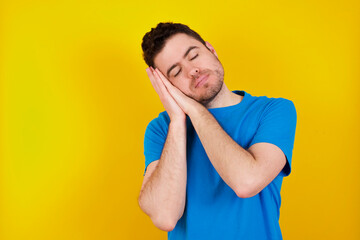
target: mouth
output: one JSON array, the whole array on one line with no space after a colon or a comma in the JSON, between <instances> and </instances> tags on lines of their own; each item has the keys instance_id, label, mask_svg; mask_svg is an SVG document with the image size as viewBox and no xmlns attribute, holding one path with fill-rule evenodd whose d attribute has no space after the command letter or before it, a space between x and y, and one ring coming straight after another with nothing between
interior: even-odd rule
<instances>
[{"instance_id":1,"label":"mouth","mask_svg":"<svg viewBox=\"0 0 360 240\"><path fill-rule=\"evenodd\" d=\"M196 78L195 88L202 86L207 80L209 76L210 75L204 75L200 76L197 80Z\"/></svg>"}]
</instances>

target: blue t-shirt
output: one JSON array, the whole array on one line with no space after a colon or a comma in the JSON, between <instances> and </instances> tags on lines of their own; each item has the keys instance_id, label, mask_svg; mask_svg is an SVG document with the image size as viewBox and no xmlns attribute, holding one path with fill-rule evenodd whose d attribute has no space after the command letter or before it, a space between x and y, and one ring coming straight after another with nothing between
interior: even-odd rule
<instances>
[{"instance_id":1,"label":"blue t-shirt","mask_svg":"<svg viewBox=\"0 0 360 240\"><path fill-rule=\"evenodd\" d=\"M286 156L287 162L283 169L274 180L255 196L248 198L239 198L233 190L224 182L211 163L189 118L187 116L187 176L186 203L184 213L173 230L168 233L168 239L174 240L181 239L201 240L238 239L262 240L269 239L282 239L279 221L279 213L281 202L280 192L283 178L291 173L291 163L297 117L295 106L292 101L282 98L269 98L265 96L258 97L252 96L244 91L232 91L235 93L244 96L241 102L235 105L219 108L208 109L228 135L243 148L247 149L255 143L264 142L271 143L279 147ZM170 120L167 112L161 112L159 116L150 122L146 129L144 142L145 168L153 161L159 160L166 138Z\"/></svg>"}]
</instances>

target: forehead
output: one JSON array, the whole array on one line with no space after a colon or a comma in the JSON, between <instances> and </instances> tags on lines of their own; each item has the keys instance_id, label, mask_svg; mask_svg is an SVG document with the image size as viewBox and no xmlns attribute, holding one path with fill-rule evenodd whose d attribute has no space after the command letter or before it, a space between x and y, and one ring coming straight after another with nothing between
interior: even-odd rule
<instances>
[{"instance_id":1,"label":"forehead","mask_svg":"<svg viewBox=\"0 0 360 240\"><path fill-rule=\"evenodd\" d=\"M177 62L180 61L187 50L190 46L197 46L202 49L203 45L200 41L199 41L195 39L194 38L182 33L178 33L180 34L176 34L167 40L163 49L158 53L154 59L155 66L159 68L160 70L164 70L168 67Z\"/></svg>"}]
</instances>

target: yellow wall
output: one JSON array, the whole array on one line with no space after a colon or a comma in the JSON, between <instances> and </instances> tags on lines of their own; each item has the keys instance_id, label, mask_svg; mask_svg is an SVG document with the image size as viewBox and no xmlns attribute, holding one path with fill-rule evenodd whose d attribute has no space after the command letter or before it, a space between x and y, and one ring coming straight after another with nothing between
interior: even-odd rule
<instances>
[{"instance_id":1,"label":"yellow wall","mask_svg":"<svg viewBox=\"0 0 360 240\"><path fill-rule=\"evenodd\" d=\"M297 109L298 121L293 158L293 172L283 183L280 222L285 239L360 239L359 153L360 61L360 5L358 1L312 1L169 1L165 0L151 1L20 1L4 0L0 7L0 97L1 109L0 208L0 239L166 239L166 233L156 229L146 215L142 213L137 204L137 196L141 185L144 168L143 137L146 126L163 108L147 77L140 47L142 36L160 21L184 22L197 31L214 46L225 69L225 81L231 90L244 90L255 96L283 97L293 100Z\"/></svg>"}]
</instances>

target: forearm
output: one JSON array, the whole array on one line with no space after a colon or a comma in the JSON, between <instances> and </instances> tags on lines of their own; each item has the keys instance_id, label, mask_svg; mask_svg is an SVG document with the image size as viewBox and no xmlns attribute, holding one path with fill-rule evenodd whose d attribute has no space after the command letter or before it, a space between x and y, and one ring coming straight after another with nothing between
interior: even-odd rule
<instances>
[{"instance_id":1,"label":"forearm","mask_svg":"<svg viewBox=\"0 0 360 240\"><path fill-rule=\"evenodd\" d=\"M162 153L160 160L156 168L152 174L149 180L143 188L139 197L139 203L143 211L151 218L155 225L164 225L163 222L167 226L174 226L182 215L184 211L185 205L187 175L186 152L186 122L184 121L170 122L166 141Z\"/></svg>"},{"instance_id":2,"label":"forearm","mask_svg":"<svg viewBox=\"0 0 360 240\"><path fill-rule=\"evenodd\" d=\"M197 106L190 114L191 121L212 164L221 177L234 192L239 196L245 196L255 180L256 176L257 163L252 155L237 143L227 134L208 110L202 106Z\"/></svg>"}]
</instances>

